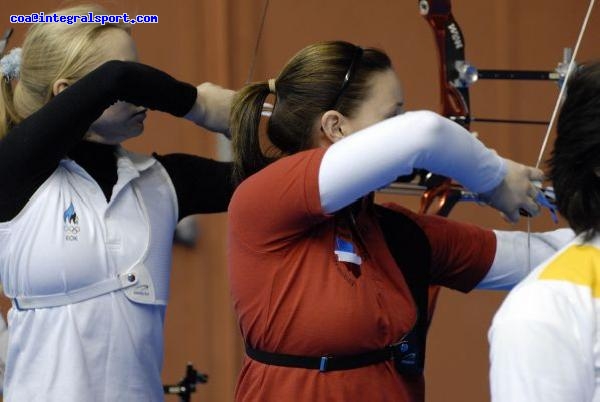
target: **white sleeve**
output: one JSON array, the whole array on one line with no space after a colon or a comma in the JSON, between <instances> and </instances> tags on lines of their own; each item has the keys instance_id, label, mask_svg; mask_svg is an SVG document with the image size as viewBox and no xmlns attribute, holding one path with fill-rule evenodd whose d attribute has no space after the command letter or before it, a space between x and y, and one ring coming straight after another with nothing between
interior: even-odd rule
<instances>
[{"instance_id":1,"label":"white sleeve","mask_svg":"<svg viewBox=\"0 0 600 402\"><path fill-rule=\"evenodd\" d=\"M351 135L337 142L328 148L322 160L319 172L319 187L321 202L324 212L332 213L350 204L362 196L385 186L394 181L398 176L409 174L416 168L420 168L455 179L469 189L476 192L487 192L499 185L506 173L505 161L493 151L488 149L478 140L461 126L435 113L427 111L410 112L385 120Z\"/></svg>"},{"instance_id":2,"label":"white sleeve","mask_svg":"<svg viewBox=\"0 0 600 402\"><path fill-rule=\"evenodd\" d=\"M476 288L481 289L510 289L525 277L533 269L552 256L575 238L576 235L569 227L548 232L530 233L530 248L528 244L528 232L494 230L496 237L496 252L492 266L486 275Z\"/></svg>"},{"instance_id":3,"label":"white sleeve","mask_svg":"<svg viewBox=\"0 0 600 402\"><path fill-rule=\"evenodd\" d=\"M490 344L490 381L492 402L590 402L593 398L595 386L593 356L593 349L589 341L590 335L586 333L593 321L593 314L589 315L582 328L583 314L578 314L579 306L572 306L558 290L544 289L542 284L534 283L532 288L517 288L518 294L511 293L494 319L488 337Z\"/></svg>"}]
</instances>

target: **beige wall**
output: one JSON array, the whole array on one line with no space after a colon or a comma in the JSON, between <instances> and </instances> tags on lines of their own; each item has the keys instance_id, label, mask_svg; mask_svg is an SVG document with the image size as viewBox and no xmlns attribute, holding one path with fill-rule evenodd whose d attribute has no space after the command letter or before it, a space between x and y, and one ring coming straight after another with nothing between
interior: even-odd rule
<instances>
[{"instance_id":1,"label":"beige wall","mask_svg":"<svg viewBox=\"0 0 600 402\"><path fill-rule=\"evenodd\" d=\"M428 26L418 13L417 1L372 0L367 2L354 0L271 0L257 54L253 79L265 79L275 75L286 60L301 47L318 40L343 39L367 46L377 46L388 51L404 84L408 109L436 109L438 104L437 61L432 35ZM234 383L242 355L237 325L231 311L226 274L225 243L226 217L222 214L197 218L201 234L196 248L191 249L175 246L171 301L167 313L164 381L173 382L182 377L186 361L192 361L198 369L210 373L209 383L200 387L193 401L226 401L232 399ZM100 1L112 11L159 15L159 24L137 25L133 34L139 46L141 60L165 70L180 79L195 83L210 80L236 89L247 79L264 0L148 0ZM552 69L562 57L562 47L573 45L587 5L585 0L480 1L455 0L454 14L466 37L467 59L480 68L533 69ZM488 400L486 331L493 313L505 295L500 292L476 292L466 295L443 291L431 331L427 369L429 402L467 402ZM472 109L475 116L549 119L558 90L554 84L546 82L479 82L472 89ZM220 158L217 137L197 129L190 124L159 113L149 117L145 136L126 144L137 151L164 153L182 151ZM474 125L482 140L502 154L524 163L535 163L545 129L537 126ZM452 218L500 229L526 229L526 225L511 226L503 222L496 213L475 205L459 205L452 214ZM69 3L49 0L21 2L0 1L0 30L9 25L8 15L51 10ZM595 40L600 32L600 9L593 17L582 48L581 60L596 57ZM531 222L532 231L553 229L548 214ZM399 201L416 208L416 199L384 196L380 199ZM12 25L16 30L12 45L21 41L27 26Z\"/></svg>"}]
</instances>

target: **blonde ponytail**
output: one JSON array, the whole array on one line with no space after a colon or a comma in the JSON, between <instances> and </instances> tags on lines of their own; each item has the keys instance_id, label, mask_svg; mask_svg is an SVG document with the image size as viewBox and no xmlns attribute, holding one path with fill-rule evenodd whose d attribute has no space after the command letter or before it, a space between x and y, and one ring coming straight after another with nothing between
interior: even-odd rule
<instances>
[{"instance_id":1,"label":"blonde ponytail","mask_svg":"<svg viewBox=\"0 0 600 402\"><path fill-rule=\"evenodd\" d=\"M17 117L13 102L13 81L18 78L20 72L21 56L22 51L21 48L13 48L12 50L0 58L0 140L14 124ZM12 31L9 31L9 36Z\"/></svg>"},{"instance_id":2,"label":"blonde ponytail","mask_svg":"<svg viewBox=\"0 0 600 402\"><path fill-rule=\"evenodd\" d=\"M0 139L2 139L18 119L17 114L14 108L13 99L13 93L12 82L4 76L0 74Z\"/></svg>"}]
</instances>

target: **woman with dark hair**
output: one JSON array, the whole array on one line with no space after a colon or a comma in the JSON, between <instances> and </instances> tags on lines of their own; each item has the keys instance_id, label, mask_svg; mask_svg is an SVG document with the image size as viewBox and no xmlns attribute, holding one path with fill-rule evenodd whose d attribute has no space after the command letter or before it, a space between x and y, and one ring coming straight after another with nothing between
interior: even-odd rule
<instances>
[{"instance_id":1,"label":"woman with dark hair","mask_svg":"<svg viewBox=\"0 0 600 402\"><path fill-rule=\"evenodd\" d=\"M387 55L375 49L364 49L346 42L322 42L304 48L290 60L276 79L250 84L237 93L232 109L231 128L234 151L234 167L238 185L229 207L230 274L233 300L248 353L236 389L236 401L424 401L422 372L427 321L427 287L431 282L467 292L475 287L494 288L512 285L526 274L525 243L512 250L513 237L433 216L422 216L398 206L384 208L373 203L372 192L419 167L457 179L468 188L484 195L491 204L516 221L519 207L537 214L536 190L530 180L543 178L541 172L498 157L460 126L430 111L404 113L404 102L400 84ZM267 137L260 136L259 125L262 106L271 92L277 98L267 125ZM547 255L555 240L547 236L535 253Z\"/></svg>"},{"instance_id":2,"label":"woman with dark hair","mask_svg":"<svg viewBox=\"0 0 600 402\"><path fill-rule=\"evenodd\" d=\"M585 402L600 401L600 334L599 330L600 302L600 63L594 63L581 68L569 83L566 98L560 112L557 128L557 136L550 162L550 175L556 195L558 209L578 236L558 253L538 267L517 287L511 292L494 318L489 334L491 366L491 389L493 402L515 401L540 402Z\"/></svg>"}]
</instances>

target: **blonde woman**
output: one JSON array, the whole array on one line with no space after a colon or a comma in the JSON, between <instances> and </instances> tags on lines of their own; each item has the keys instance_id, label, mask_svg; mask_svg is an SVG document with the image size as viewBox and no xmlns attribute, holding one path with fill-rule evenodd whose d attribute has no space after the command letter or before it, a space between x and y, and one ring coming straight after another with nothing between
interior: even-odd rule
<instances>
[{"instance_id":1,"label":"blonde woman","mask_svg":"<svg viewBox=\"0 0 600 402\"><path fill-rule=\"evenodd\" d=\"M189 119L214 131L226 132L231 92L208 83L196 87L178 81L156 69L137 63L136 47L126 26L91 24L33 24L23 44L21 55L15 50L0 61L2 91L0 106L0 275L6 294L14 300L9 314L10 332L5 382L5 401L163 401L160 373L163 353L163 320L168 296L171 247L175 224L185 216L196 213L225 211L232 191L229 184L230 165L184 154L149 157L128 152L119 145L122 141L141 134L147 109L156 109ZM107 13L99 7L78 7L58 12L67 15Z\"/></svg>"}]
</instances>

